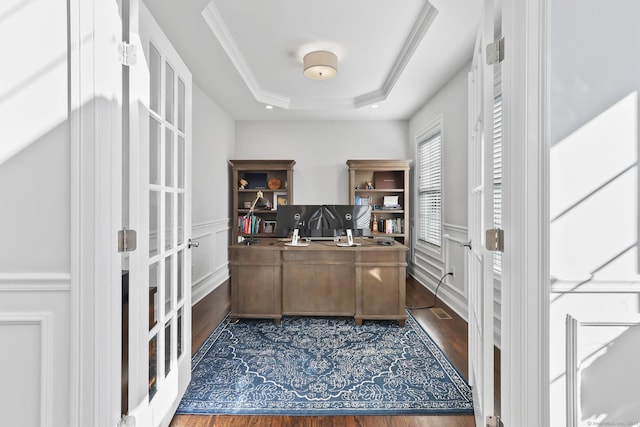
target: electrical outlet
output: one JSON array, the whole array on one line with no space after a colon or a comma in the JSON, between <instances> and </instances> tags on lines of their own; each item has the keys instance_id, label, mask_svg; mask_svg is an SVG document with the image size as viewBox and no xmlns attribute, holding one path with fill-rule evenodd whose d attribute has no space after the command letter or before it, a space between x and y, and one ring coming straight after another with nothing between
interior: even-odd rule
<instances>
[{"instance_id":1,"label":"electrical outlet","mask_svg":"<svg viewBox=\"0 0 640 427\"><path fill-rule=\"evenodd\" d=\"M451 266L450 268L449 266L449 272L454 279L455 277L455 267Z\"/></svg>"}]
</instances>

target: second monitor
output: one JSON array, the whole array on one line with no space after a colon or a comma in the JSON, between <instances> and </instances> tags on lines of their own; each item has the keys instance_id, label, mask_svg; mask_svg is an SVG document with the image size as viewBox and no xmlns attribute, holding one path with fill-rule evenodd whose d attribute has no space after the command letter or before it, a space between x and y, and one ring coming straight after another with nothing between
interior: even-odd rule
<instances>
[{"instance_id":1,"label":"second monitor","mask_svg":"<svg viewBox=\"0 0 640 427\"><path fill-rule=\"evenodd\" d=\"M283 205L278 207L275 233L282 238L292 235L294 229L298 229L301 237L314 238L335 238L346 235L346 230L351 229L354 236L371 236L371 207L367 205Z\"/></svg>"}]
</instances>

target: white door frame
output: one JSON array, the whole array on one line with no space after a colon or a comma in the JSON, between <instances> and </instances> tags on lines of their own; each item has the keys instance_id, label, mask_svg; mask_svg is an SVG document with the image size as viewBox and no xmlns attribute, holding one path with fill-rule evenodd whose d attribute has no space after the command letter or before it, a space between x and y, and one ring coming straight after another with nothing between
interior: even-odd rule
<instances>
[{"instance_id":1,"label":"white door frame","mask_svg":"<svg viewBox=\"0 0 640 427\"><path fill-rule=\"evenodd\" d=\"M547 0L533 0L525 2L514 0L502 0L503 33L505 40L505 59L503 63L503 125L504 193L503 216L506 230L512 230L505 237L505 251L503 255L502 289L501 418L506 426L549 426L549 288L549 157L547 113L548 109L546 32L548 19L547 12Z\"/></svg>"},{"instance_id":2,"label":"white door frame","mask_svg":"<svg viewBox=\"0 0 640 427\"><path fill-rule=\"evenodd\" d=\"M70 65L72 176L71 243L72 330L71 426L113 426L119 417L120 376L120 286L120 262L115 246L115 234L120 222L120 124L119 102L121 86L116 42L121 34L117 0L110 2L69 0L71 49L69 53ZM502 418L506 425L539 426L549 425L549 229L548 206L549 156L547 114L547 0L533 0L526 2L503 0L503 29L506 51L503 73L504 155L508 160L505 165L504 212L510 234L506 236L503 261L502 348L501 360Z\"/></svg>"},{"instance_id":3,"label":"white door frame","mask_svg":"<svg viewBox=\"0 0 640 427\"><path fill-rule=\"evenodd\" d=\"M117 231L121 223L121 132L122 100L121 65L118 61L118 42L121 38L121 22L119 0L69 0L69 41L71 173L70 245L71 249L71 310L70 409L70 425L74 427L91 426L115 426L120 417L121 291L121 269L120 256L117 251Z\"/></svg>"}]
</instances>

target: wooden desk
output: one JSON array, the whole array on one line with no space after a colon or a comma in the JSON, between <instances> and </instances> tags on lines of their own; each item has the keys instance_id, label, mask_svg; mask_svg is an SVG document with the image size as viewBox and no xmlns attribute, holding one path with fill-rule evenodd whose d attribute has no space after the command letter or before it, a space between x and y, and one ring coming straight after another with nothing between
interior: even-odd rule
<instances>
[{"instance_id":1,"label":"wooden desk","mask_svg":"<svg viewBox=\"0 0 640 427\"><path fill-rule=\"evenodd\" d=\"M232 318L271 318L278 324L283 315L338 316L353 316L358 326L366 319L382 319L397 320L403 327L405 322L406 258L407 247L399 243L389 246L382 246L370 239L357 239L361 246L351 247L337 247L334 241L313 241L306 247L292 247L273 239L263 239L257 244L249 246L236 244L230 247L232 299Z\"/></svg>"}]
</instances>

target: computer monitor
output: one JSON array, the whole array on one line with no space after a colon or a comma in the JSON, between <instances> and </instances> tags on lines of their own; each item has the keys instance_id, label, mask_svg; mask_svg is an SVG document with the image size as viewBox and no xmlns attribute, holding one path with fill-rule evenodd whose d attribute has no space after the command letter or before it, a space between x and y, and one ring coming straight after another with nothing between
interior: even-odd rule
<instances>
[{"instance_id":1,"label":"computer monitor","mask_svg":"<svg viewBox=\"0 0 640 427\"><path fill-rule=\"evenodd\" d=\"M291 236L294 230L298 228L300 237L322 236L322 205L279 205L277 210L275 234L280 237L286 237Z\"/></svg>"},{"instance_id":2,"label":"computer monitor","mask_svg":"<svg viewBox=\"0 0 640 427\"><path fill-rule=\"evenodd\" d=\"M368 205L323 205L323 215L322 219L323 225L323 236L332 236L336 237L345 235L347 229L351 229L354 236L371 236L371 230L370 226L371 216L371 207Z\"/></svg>"},{"instance_id":3,"label":"computer monitor","mask_svg":"<svg viewBox=\"0 0 640 427\"><path fill-rule=\"evenodd\" d=\"M351 229L354 236L371 236L370 222L371 218L371 207L367 205L280 205L277 212L275 234L280 237L292 236L293 230L298 229L300 237L304 237L313 239L330 238L337 238L346 235L346 230Z\"/></svg>"}]
</instances>

